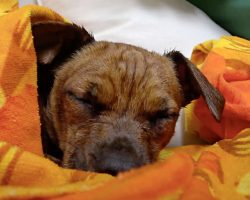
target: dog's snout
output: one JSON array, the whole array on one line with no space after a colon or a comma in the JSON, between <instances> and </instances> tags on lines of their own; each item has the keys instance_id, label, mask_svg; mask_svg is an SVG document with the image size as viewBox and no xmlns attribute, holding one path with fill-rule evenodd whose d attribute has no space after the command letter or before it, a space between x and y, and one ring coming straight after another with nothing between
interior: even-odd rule
<instances>
[{"instance_id":1,"label":"dog's snout","mask_svg":"<svg viewBox=\"0 0 250 200\"><path fill-rule=\"evenodd\" d=\"M127 138L118 138L109 143L107 143L103 144L99 151L97 155L95 155L95 167L94 165L95 171L96 171L104 173L108 173L112 175L117 175L119 172L126 171L132 168L139 167L141 164L137 154L130 142Z\"/></svg>"},{"instance_id":2,"label":"dog's snout","mask_svg":"<svg viewBox=\"0 0 250 200\"><path fill-rule=\"evenodd\" d=\"M127 157L127 160L123 158L123 155L120 155L119 152L114 152L113 154L107 155L104 154L104 158L99 162L95 165L97 173L98 172L105 173L108 173L112 175L117 175L119 172L126 171L132 168L136 167L136 165L134 161L130 158ZM128 156L127 154L126 156Z\"/></svg>"}]
</instances>

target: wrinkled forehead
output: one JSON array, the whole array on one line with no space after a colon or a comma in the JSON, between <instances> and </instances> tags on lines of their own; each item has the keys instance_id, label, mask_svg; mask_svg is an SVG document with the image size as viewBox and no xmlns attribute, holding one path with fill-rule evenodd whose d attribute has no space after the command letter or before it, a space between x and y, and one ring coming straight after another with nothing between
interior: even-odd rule
<instances>
[{"instance_id":1,"label":"wrinkled forehead","mask_svg":"<svg viewBox=\"0 0 250 200\"><path fill-rule=\"evenodd\" d=\"M172 62L163 56L145 50L140 48L122 44L106 43L99 46L91 46L89 49L77 54L79 61L79 66L68 80L65 85L80 96L84 94L87 91L91 90L97 97L100 102L111 106L115 109L132 109L135 113L141 109L147 110L150 112L160 107L164 107L169 104L173 106L178 106L178 84Z\"/></svg>"}]
</instances>

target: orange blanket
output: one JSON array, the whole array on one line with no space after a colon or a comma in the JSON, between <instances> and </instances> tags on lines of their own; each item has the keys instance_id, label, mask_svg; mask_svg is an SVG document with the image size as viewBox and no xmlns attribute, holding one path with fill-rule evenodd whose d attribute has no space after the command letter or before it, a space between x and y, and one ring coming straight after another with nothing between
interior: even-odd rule
<instances>
[{"instance_id":1,"label":"orange blanket","mask_svg":"<svg viewBox=\"0 0 250 200\"><path fill-rule=\"evenodd\" d=\"M46 199L157 199L235 199L249 199L250 195L250 129L243 130L233 139L225 139L211 146L189 146L172 149L167 149L162 152L157 163L121 174L117 177L112 177L108 175L65 169L61 168L49 160L44 158L42 154L39 127L39 120L37 99L36 70L36 57L33 45L31 27L31 22L45 20L53 20L66 21L61 16L46 8L35 6L30 6L18 9L16 0L2 0L0 4L0 30L1 34L0 41L0 199L29 199L33 198ZM238 38L227 37L233 43L232 48L234 52L233 59L244 61L248 60L243 56L250 48L248 41L240 40L246 49L242 52L237 46ZM203 62L208 56L214 54L212 46L207 53L200 57L199 61ZM217 41L206 43L207 46L221 42ZM224 50L224 42L219 47ZM229 77L234 77L233 70ZM194 53L200 51L198 46Z\"/></svg>"},{"instance_id":2,"label":"orange blanket","mask_svg":"<svg viewBox=\"0 0 250 200\"><path fill-rule=\"evenodd\" d=\"M187 125L187 131L198 133L201 138L210 142L215 142L221 139L234 137L242 130L250 127L250 41L234 37L223 37L218 41L209 41L196 46L192 54L192 60L202 71L213 85L215 85L223 94L226 100L226 102L221 124L219 124L215 121L207 108L203 99L199 99L196 103L190 106L187 110L188 115L186 123Z\"/></svg>"}]
</instances>

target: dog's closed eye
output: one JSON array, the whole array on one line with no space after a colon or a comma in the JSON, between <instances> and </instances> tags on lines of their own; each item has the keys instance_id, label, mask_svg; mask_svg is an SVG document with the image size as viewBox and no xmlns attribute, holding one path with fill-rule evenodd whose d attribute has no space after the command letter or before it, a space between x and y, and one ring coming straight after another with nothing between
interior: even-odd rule
<instances>
[{"instance_id":1,"label":"dog's closed eye","mask_svg":"<svg viewBox=\"0 0 250 200\"><path fill-rule=\"evenodd\" d=\"M90 92L86 92L86 94L82 95L82 97L77 96L76 94L71 91L68 91L67 94L69 98L79 105L84 107L85 108L89 109L92 113L93 114L99 114L99 113L104 111L108 109L109 108L105 105L97 101L96 97L92 96Z\"/></svg>"},{"instance_id":2,"label":"dog's closed eye","mask_svg":"<svg viewBox=\"0 0 250 200\"><path fill-rule=\"evenodd\" d=\"M165 109L163 110L159 110L153 113L150 113L146 114L148 117L148 121L153 125L154 125L158 122L164 120L170 120L174 118L178 117L178 113L176 112L170 112L169 109Z\"/></svg>"},{"instance_id":3,"label":"dog's closed eye","mask_svg":"<svg viewBox=\"0 0 250 200\"><path fill-rule=\"evenodd\" d=\"M176 119L178 117L178 113L176 112L171 111L171 113L169 109L165 109L163 110L159 110L153 113L148 113L146 114L148 122L150 123L151 128L155 129L155 131L161 133L164 128L166 123L169 121Z\"/></svg>"},{"instance_id":4,"label":"dog's closed eye","mask_svg":"<svg viewBox=\"0 0 250 200\"><path fill-rule=\"evenodd\" d=\"M143 128L146 132L150 133L150 136L154 138L158 138L162 136L163 133L164 135L164 130L166 126L167 123L177 119L179 115L179 113L172 110L173 109L169 109L165 108L167 109L163 109L150 113L144 113L144 119L146 119L148 123L148 126Z\"/></svg>"}]
</instances>

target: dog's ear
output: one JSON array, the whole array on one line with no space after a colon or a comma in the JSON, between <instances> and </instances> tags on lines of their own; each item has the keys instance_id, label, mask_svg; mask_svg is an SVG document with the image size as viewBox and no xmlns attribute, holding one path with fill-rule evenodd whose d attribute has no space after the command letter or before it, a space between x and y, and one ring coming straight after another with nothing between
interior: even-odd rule
<instances>
[{"instance_id":1,"label":"dog's ear","mask_svg":"<svg viewBox=\"0 0 250 200\"><path fill-rule=\"evenodd\" d=\"M225 100L224 98L218 90L211 85L207 79L197 68L193 63L183 56L180 52L176 51L173 51L166 54L165 55L171 59L174 63L175 65L175 69L184 94L184 96L182 104L183 107L190 103L192 100L197 99L201 94L204 99L210 111L213 115L216 120L220 121L222 113L224 108Z\"/></svg>"},{"instance_id":2,"label":"dog's ear","mask_svg":"<svg viewBox=\"0 0 250 200\"><path fill-rule=\"evenodd\" d=\"M34 40L34 46L36 51L38 64L44 64L42 65L50 64L56 60L60 61L66 58L75 51L82 47L84 45L94 41L94 39L85 29L74 24L67 23L61 22L47 21L45 22L40 22L32 24L32 32Z\"/></svg>"},{"instance_id":3,"label":"dog's ear","mask_svg":"<svg viewBox=\"0 0 250 200\"><path fill-rule=\"evenodd\" d=\"M46 105L48 96L50 92L53 85L54 79L54 74L56 69L75 52L85 45L90 43L94 41L94 38L82 27L76 26L78 25L68 23L51 21L47 21L43 22L33 23L32 26L33 41L37 57L38 71L38 83L39 101L42 105Z\"/></svg>"},{"instance_id":4,"label":"dog's ear","mask_svg":"<svg viewBox=\"0 0 250 200\"><path fill-rule=\"evenodd\" d=\"M58 147L57 142L55 138L51 136L53 131L53 125L49 116L49 112L46 111L48 97L53 86L55 76L55 72L57 68L61 66L63 62L70 58L72 54L78 50L85 45L95 41L94 39L85 29L74 24L60 22L50 21L32 23L32 31L34 46L36 52L38 69L38 89L39 110L41 118L41 126L42 138L44 153L54 156L58 158L62 157L61 151ZM48 129L50 130L48 133Z\"/></svg>"}]
</instances>

